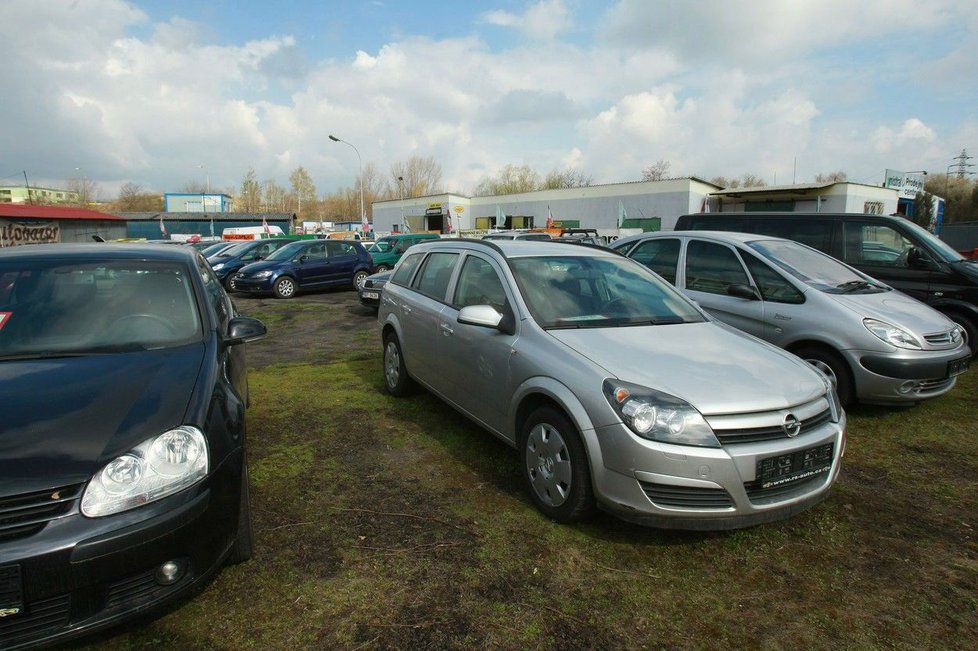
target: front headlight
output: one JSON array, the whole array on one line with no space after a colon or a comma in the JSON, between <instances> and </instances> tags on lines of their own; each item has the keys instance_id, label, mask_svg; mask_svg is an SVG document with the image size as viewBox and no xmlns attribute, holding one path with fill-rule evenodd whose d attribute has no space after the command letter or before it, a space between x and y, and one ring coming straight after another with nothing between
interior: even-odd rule
<instances>
[{"instance_id":1,"label":"front headlight","mask_svg":"<svg viewBox=\"0 0 978 651\"><path fill-rule=\"evenodd\" d=\"M644 438L674 444L707 447L720 447L719 441L701 414L687 402L673 396L645 387L617 380L604 380L603 391L611 406L633 432Z\"/></svg>"},{"instance_id":2,"label":"front headlight","mask_svg":"<svg viewBox=\"0 0 978 651\"><path fill-rule=\"evenodd\" d=\"M255 279L261 279L270 277L273 273L271 270L264 270L257 272L254 276Z\"/></svg>"},{"instance_id":3,"label":"front headlight","mask_svg":"<svg viewBox=\"0 0 978 651\"><path fill-rule=\"evenodd\" d=\"M874 319L868 318L862 320L866 328L874 335L881 340L889 344L899 348L920 350L921 346L918 340L910 333L894 325Z\"/></svg>"},{"instance_id":4,"label":"front headlight","mask_svg":"<svg viewBox=\"0 0 978 651\"><path fill-rule=\"evenodd\" d=\"M208 450L203 434L194 426L180 426L143 442L125 454L111 461L91 479L82 498L81 513L88 517L100 517L128 510L168 496L190 486L206 476L209 468Z\"/></svg>"},{"instance_id":5,"label":"front headlight","mask_svg":"<svg viewBox=\"0 0 978 651\"><path fill-rule=\"evenodd\" d=\"M219 263L214 265L213 264L212 270L217 271L221 270L225 267L225 263Z\"/></svg>"}]
</instances>

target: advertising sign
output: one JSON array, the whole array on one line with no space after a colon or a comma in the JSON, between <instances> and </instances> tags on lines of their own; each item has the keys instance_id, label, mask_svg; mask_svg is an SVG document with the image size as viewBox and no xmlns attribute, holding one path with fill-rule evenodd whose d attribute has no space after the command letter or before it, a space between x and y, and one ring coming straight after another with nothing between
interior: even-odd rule
<instances>
[{"instance_id":1,"label":"advertising sign","mask_svg":"<svg viewBox=\"0 0 978 651\"><path fill-rule=\"evenodd\" d=\"M59 224L55 222L19 222L0 219L0 246L11 246L27 244L57 243L61 241Z\"/></svg>"},{"instance_id":2,"label":"advertising sign","mask_svg":"<svg viewBox=\"0 0 978 651\"><path fill-rule=\"evenodd\" d=\"M886 169L884 187L897 189L899 198L906 199L914 199L917 194L924 191L925 179L924 174L920 173L906 173L890 169Z\"/></svg>"}]
</instances>

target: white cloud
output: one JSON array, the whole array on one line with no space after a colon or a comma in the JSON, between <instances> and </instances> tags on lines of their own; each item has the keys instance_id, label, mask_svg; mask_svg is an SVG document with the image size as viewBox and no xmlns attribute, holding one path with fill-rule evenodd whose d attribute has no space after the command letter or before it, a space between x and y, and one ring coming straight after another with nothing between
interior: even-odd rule
<instances>
[{"instance_id":1,"label":"white cloud","mask_svg":"<svg viewBox=\"0 0 978 651\"><path fill-rule=\"evenodd\" d=\"M492 25L519 29L527 38L550 40L559 34L568 30L572 25L571 15L562 0L541 0L529 6L523 14L517 14L504 10L499 9L486 12L482 18L484 22Z\"/></svg>"}]
</instances>

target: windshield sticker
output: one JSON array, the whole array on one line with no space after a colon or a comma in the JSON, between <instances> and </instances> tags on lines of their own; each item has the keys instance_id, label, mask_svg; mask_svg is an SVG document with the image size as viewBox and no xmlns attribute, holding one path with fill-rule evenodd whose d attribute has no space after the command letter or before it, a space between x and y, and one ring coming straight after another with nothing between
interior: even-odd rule
<instances>
[{"instance_id":1,"label":"windshield sticker","mask_svg":"<svg viewBox=\"0 0 978 651\"><path fill-rule=\"evenodd\" d=\"M12 313L8 311L6 312L0 310L0 330L2 330L4 326L11 317Z\"/></svg>"}]
</instances>

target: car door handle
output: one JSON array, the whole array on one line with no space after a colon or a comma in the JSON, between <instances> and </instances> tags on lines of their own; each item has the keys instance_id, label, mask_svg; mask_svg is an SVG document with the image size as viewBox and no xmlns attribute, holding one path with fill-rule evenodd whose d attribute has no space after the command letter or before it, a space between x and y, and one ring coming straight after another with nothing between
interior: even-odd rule
<instances>
[{"instance_id":1,"label":"car door handle","mask_svg":"<svg viewBox=\"0 0 978 651\"><path fill-rule=\"evenodd\" d=\"M444 335L447 336L454 334L454 330L446 323L440 323L440 327Z\"/></svg>"},{"instance_id":2,"label":"car door handle","mask_svg":"<svg viewBox=\"0 0 978 651\"><path fill-rule=\"evenodd\" d=\"M412 308L408 305L406 304L402 304L402 307L404 312L409 314L412 312Z\"/></svg>"}]
</instances>

